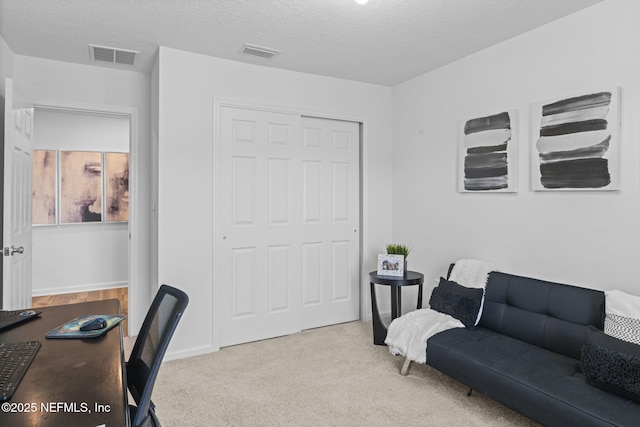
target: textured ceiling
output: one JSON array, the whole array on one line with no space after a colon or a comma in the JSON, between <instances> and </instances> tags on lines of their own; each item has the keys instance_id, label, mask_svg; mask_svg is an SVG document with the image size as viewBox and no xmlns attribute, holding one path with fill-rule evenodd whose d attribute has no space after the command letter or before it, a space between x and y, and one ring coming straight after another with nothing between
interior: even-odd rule
<instances>
[{"instance_id":1,"label":"textured ceiling","mask_svg":"<svg viewBox=\"0 0 640 427\"><path fill-rule=\"evenodd\" d=\"M90 61L88 44L141 51L134 71L150 72L159 45L202 54L273 67L385 85L396 84L594 4L602 0L371 0L364 6L352 0L0 0L0 33L15 54L86 64L99 65ZM281 54L270 60L244 55L239 52L245 42L280 50ZM105 64L99 66L132 69L126 66Z\"/></svg>"}]
</instances>

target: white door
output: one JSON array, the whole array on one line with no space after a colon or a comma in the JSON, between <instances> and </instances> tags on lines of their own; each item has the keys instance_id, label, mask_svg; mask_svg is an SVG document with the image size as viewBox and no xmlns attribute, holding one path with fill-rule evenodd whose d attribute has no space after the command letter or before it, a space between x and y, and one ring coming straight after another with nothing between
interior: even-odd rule
<instances>
[{"instance_id":1,"label":"white door","mask_svg":"<svg viewBox=\"0 0 640 427\"><path fill-rule=\"evenodd\" d=\"M360 261L359 224L360 220L359 183L360 132L358 123L318 118L302 117L302 180L303 184L302 231L302 311L301 315L302 329L306 329L355 320L359 319L360 305L359 265Z\"/></svg>"},{"instance_id":2,"label":"white door","mask_svg":"<svg viewBox=\"0 0 640 427\"><path fill-rule=\"evenodd\" d=\"M299 145L300 116L256 110L222 107L220 118L220 147L218 195L219 215L218 221L220 238L218 270L220 322L220 347L294 333L300 331L300 217L300 179Z\"/></svg>"},{"instance_id":3,"label":"white door","mask_svg":"<svg viewBox=\"0 0 640 427\"><path fill-rule=\"evenodd\" d=\"M219 288L220 347L299 332L301 329L359 319L359 235L357 230L359 214L359 137L357 124L336 121L302 118L298 115L225 106L220 109L220 134L218 186L218 261L216 265Z\"/></svg>"},{"instance_id":4,"label":"white door","mask_svg":"<svg viewBox=\"0 0 640 427\"><path fill-rule=\"evenodd\" d=\"M28 108L24 99L14 85L12 79L7 78L5 84L4 174L3 225L3 309L14 309L31 307L32 290L31 285L31 187L32 147L31 142L34 120L33 108Z\"/></svg>"}]
</instances>

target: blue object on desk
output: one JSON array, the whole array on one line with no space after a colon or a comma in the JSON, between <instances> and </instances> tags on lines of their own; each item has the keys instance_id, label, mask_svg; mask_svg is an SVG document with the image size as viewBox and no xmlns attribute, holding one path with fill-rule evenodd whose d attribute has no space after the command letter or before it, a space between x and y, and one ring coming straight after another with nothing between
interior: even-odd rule
<instances>
[{"instance_id":1,"label":"blue object on desk","mask_svg":"<svg viewBox=\"0 0 640 427\"><path fill-rule=\"evenodd\" d=\"M74 338L76 339L93 338L101 336L105 334L111 329L117 325L127 317L123 315L105 315L100 314L96 315L90 315L80 316L44 334L46 338ZM86 325L89 325L101 321L107 323L102 329L93 329L85 330L81 329Z\"/></svg>"}]
</instances>

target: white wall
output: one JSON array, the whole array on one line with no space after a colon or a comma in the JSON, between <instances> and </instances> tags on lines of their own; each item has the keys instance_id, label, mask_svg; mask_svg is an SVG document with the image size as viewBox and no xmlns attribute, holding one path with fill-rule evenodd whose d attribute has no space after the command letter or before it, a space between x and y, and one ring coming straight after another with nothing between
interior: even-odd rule
<instances>
[{"instance_id":1,"label":"white wall","mask_svg":"<svg viewBox=\"0 0 640 427\"><path fill-rule=\"evenodd\" d=\"M151 257L150 247L151 235L151 157L150 118L151 78L149 74L110 68L89 66L16 55L14 59L14 80L31 100L38 105L55 106L110 111L126 111L136 117L132 124L132 134L135 138L132 142L130 171L131 209L130 222L134 228L130 249L140 262L131 272L131 279L129 293L129 322L130 334L135 334L140 326L157 288L157 284L150 282L151 266L155 265L156 260Z\"/></svg>"},{"instance_id":2,"label":"white wall","mask_svg":"<svg viewBox=\"0 0 640 427\"><path fill-rule=\"evenodd\" d=\"M159 281L184 289L190 295L190 304L169 350L174 356L192 354L214 350L216 345L215 308L218 303L215 297L214 269L219 268L215 261L214 206L214 99L239 101L334 117L350 118L365 121L364 142L365 226L361 233L364 239L363 262L365 272L375 268L375 255L383 250L391 235L391 209L386 196L391 188L391 88L280 70L209 57L161 47L157 71L159 78ZM364 294L368 296L368 277L362 277ZM365 311L370 313L370 302Z\"/></svg>"},{"instance_id":3,"label":"white wall","mask_svg":"<svg viewBox=\"0 0 640 427\"><path fill-rule=\"evenodd\" d=\"M13 76L13 59L14 55L12 50L6 43L4 39L0 35L0 93L4 97L5 78Z\"/></svg>"},{"instance_id":4,"label":"white wall","mask_svg":"<svg viewBox=\"0 0 640 427\"><path fill-rule=\"evenodd\" d=\"M128 223L103 223L101 224L88 224L37 226L33 228L32 291L34 296L128 286ZM102 152L129 152L129 118L121 116L110 116L72 112L60 110L36 109L34 116L33 149L97 151Z\"/></svg>"},{"instance_id":5,"label":"white wall","mask_svg":"<svg viewBox=\"0 0 640 427\"><path fill-rule=\"evenodd\" d=\"M437 277L446 274L449 263L461 258L477 258L491 262L508 272L604 290L618 288L640 295L637 265L640 245L640 161L638 118L640 114L640 3L634 0L609 0L401 84L393 88L393 188L394 194L393 239L414 247L409 259L410 265L426 272L426 302ZM616 192L533 192L530 185L531 103L614 85L622 87L621 190ZM463 194L457 192L457 126L460 119L494 113L512 108L518 109L520 116L520 185L518 194Z\"/></svg>"},{"instance_id":6,"label":"white wall","mask_svg":"<svg viewBox=\"0 0 640 427\"><path fill-rule=\"evenodd\" d=\"M151 159L151 186L152 214L149 222L151 231L150 248L150 256L154 263L151 269L150 275L151 283L159 284L158 271L157 265L158 259L158 205L158 178L159 180L158 167L159 163L158 156L159 108L159 76L158 57L156 56L151 76L151 138L151 149L149 155Z\"/></svg>"}]
</instances>

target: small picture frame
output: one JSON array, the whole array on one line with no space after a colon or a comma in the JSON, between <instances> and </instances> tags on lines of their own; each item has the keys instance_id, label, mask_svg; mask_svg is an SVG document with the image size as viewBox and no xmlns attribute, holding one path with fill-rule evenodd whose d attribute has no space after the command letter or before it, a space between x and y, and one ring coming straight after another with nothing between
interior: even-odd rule
<instances>
[{"instance_id":1,"label":"small picture frame","mask_svg":"<svg viewBox=\"0 0 640 427\"><path fill-rule=\"evenodd\" d=\"M379 254L378 258L377 275L403 277L404 273L404 255L388 254Z\"/></svg>"}]
</instances>

